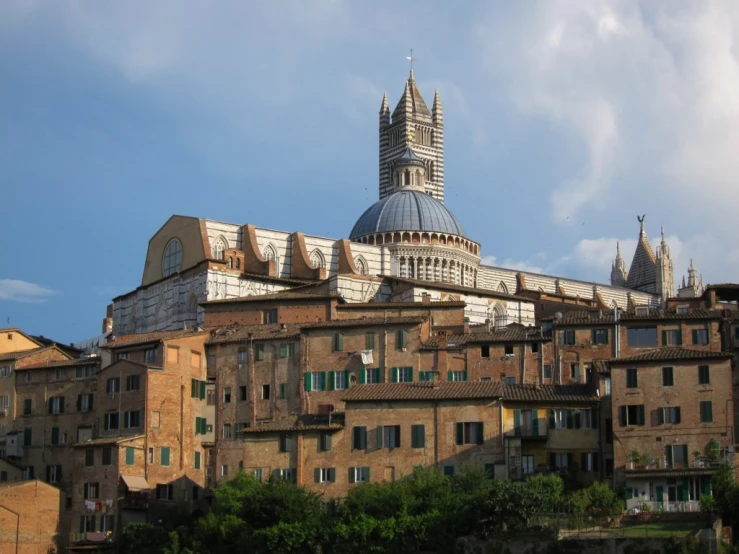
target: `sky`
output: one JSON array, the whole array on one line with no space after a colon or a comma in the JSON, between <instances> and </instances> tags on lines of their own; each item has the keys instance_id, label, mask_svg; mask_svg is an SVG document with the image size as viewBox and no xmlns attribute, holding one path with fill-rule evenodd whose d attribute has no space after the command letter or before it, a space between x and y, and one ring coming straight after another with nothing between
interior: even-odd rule
<instances>
[{"instance_id":1,"label":"sky","mask_svg":"<svg viewBox=\"0 0 739 554\"><path fill-rule=\"evenodd\" d=\"M66 343L97 335L109 300L140 285L148 240L172 213L344 239L361 213L378 198L378 113L384 90L394 108L407 77L409 48L414 48L416 82L429 105L437 88L444 106L446 202L472 239L481 243L484 263L607 283L617 240L629 264L640 228L636 215L647 214L646 230L655 248L663 226L674 259L676 287L692 259L707 283L736 282L739 275L739 185L739 3L731 0L612 2L607 0L494 2L289 0L269 2L170 0L125 2L8 0L0 3L0 208L6 240L0 242L0 326L13 326Z\"/></svg>"}]
</instances>

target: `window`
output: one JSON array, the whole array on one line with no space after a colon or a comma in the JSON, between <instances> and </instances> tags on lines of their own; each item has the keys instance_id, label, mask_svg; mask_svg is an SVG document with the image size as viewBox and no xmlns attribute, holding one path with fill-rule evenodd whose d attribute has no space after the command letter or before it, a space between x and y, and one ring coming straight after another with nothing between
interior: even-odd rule
<instances>
[{"instance_id":1,"label":"window","mask_svg":"<svg viewBox=\"0 0 739 554\"><path fill-rule=\"evenodd\" d=\"M365 349L368 350L374 350L375 347L376 333L372 332L369 332L365 334Z\"/></svg>"},{"instance_id":2,"label":"window","mask_svg":"<svg viewBox=\"0 0 739 554\"><path fill-rule=\"evenodd\" d=\"M61 482L62 476L62 465L47 465L46 470L47 473L46 477L46 481L53 484Z\"/></svg>"},{"instance_id":3,"label":"window","mask_svg":"<svg viewBox=\"0 0 739 554\"><path fill-rule=\"evenodd\" d=\"M0 377L9 377L11 373L11 367L10 365L6 365L4 366L0 366Z\"/></svg>"},{"instance_id":4,"label":"window","mask_svg":"<svg viewBox=\"0 0 739 554\"><path fill-rule=\"evenodd\" d=\"M91 482L89 483L85 483L83 487L83 495L85 500L97 499L99 495L99 483L95 482Z\"/></svg>"},{"instance_id":5,"label":"window","mask_svg":"<svg viewBox=\"0 0 739 554\"><path fill-rule=\"evenodd\" d=\"M432 371L419 371L419 381L423 382L427 382L434 381L434 372ZM453 372L449 372L449 380L453 380L451 378L451 373Z\"/></svg>"},{"instance_id":6,"label":"window","mask_svg":"<svg viewBox=\"0 0 739 554\"><path fill-rule=\"evenodd\" d=\"M216 404L216 390L211 388L206 391L206 404L210 406L215 406ZM244 393L246 388L247 387L241 387L244 389Z\"/></svg>"},{"instance_id":7,"label":"window","mask_svg":"<svg viewBox=\"0 0 739 554\"><path fill-rule=\"evenodd\" d=\"M23 414L24 416L28 416L32 414L32 399L24 399L23 404L24 408L23 410Z\"/></svg>"},{"instance_id":8,"label":"window","mask_svg":"<svg viewBox=\"0 0 739 554\"><path fill-rule=\"evenodd\" d=\"M102 448L102 465L107 466L112 465L112 447L108 446Z\"/></svg>"},{"instance_id":9,"label":"window","mask_svg":"<svg viewBox=\"0 0 739 554\"><path fill-rule=\"evenodd\" d=\"M514 356L514 346L509 344L505 344L507 345L504 345L504 353L506 357L509 357Z\"/></svg>"},{"instance_id":10,"label":"window","mask_svg":"<svg viewBox=\"0 0 739 554\"><path fill-rule=\"evenodd\" d=\"M254 345L254 351L255 359L256 361L260 361L264 360L265 356L265 347L264 343L259 343Z\"/></svg>"},{"instance_id":11,"label":"window","mask_svg":"<svg viewBox=\"0 0 739 554\"><path fill-rule=\"evenodd\" d=\"M25 382L28 383L32 383L33 381L33 375L31 371L27 371L25 375Z\"/></svg>"},{"instance_id":12,"label":"window","mask_svg":"<svg viewBox=\"0 0 739 554\"><path fill-rule=\"evenodd\" d=\"M334 387L333 385L334 390L345 390L347 387L347 371L335 371L337 372L330 372L333 373L334 383Z\"/></svg>"},{"instance_id":13,"label":"window","mask_svg":"<svg viewBox=\"0 0 739 554\"><path fill-rule=\"evenodd\" d=\"M135 410L133 411L128 411L124 413L124 428L133 428L140 427L141 423L141 414L140 410Z\"/></svg>"},{"instance_id":14,"label":"window","mask_svg":"<svg viewBox=\"0 0 739 554\"><path fill-rule=\"evenodd\" d=\"M78 395L77 402L77 408L79 412L88 412L92 411L93 407L93 395L94 394L90 393Z\"/></svg>"},{"instance_id":15,"label":"window","mask_svg":"<svg viewBox=\"0 0 739 554\"><path fill-rule=\"evenodd\" d=\"M449 371L448 374L448 381L467 381L467 372L465 371Z\"/></svg>"},{"instance_id":16,"label":"window","mask_svg":"<svg viewBox=\"0 0 739 554\"><path fill-rule=\"evenodd\" d=\"M592 344L597 345L608 345L608 329L604 328L598 328L592 330Z\"/></svg>"},{"instance_id":17,"label":"window","mask_svg":"<svg viewBox=\"0 0 739 554\"><path fill-rule=\"evenodd\" d=\"M401 329L397 331L396 342L397 348L403 350L407 348L408 344L408 329Z\"/></svg>"},{"instance_id":18,"label":"window","mask_svg":"<svg viewBox=\"0 0 739 554\"><path fill-rule=\"evenodd\" d=\"M700 421L703 423L710 423L713 421L712 410L712 401L700 401Z\"/></svg>"},{"instance_id":19,"label":"window","mask_svg":"<svg viewBox=\"0 0 739 554\"><path fill-rule=\"evenodd\" d=\"M352 449L357 450L363 450L367 448L367 430L366 426L353 426L352 445Z\"/></svg>"},{"instance_id":20,"label":"window","mask_svg":"<svg viewBox=\"0 0 739 554\"><path fill-rule=\"evenodd\" d=\"M167 277L181 270L183 253L181 243L177 238L171 240L167 245L164 252L162 264L162 271L163 277Z\"/></svg>"},{"instance_id":21,"label":"window","mask_svg":"<svg viewBox=\"0 0 739 554\"><path fill-rule=\"evenodd\" d=\"M276 308L274 309L263 310L263 324L274 324L278 323L278 311Z\"/></svg>"},{"instance_id":22,"label":"window","mask_svg":"<svg viewBox=\"0 0 739 554\"><path fill-rule=\"evenodd\" d=\"M245 429L249 428L251 424L244 422L237 422L236 424L235 422L234 430L235 436L239 436L240 433Z\"/></svg>"},{"instance_id":23,"label":"window","mask_svg":"<svg viewBox=\"0 0 739 554\"><path fill-rule=\"evenodd\" d=\"M393 425L389 426L378 426L377 430L378 434L378 447L384 447L390 450L401 447L401 432L400 425Z\"/></svg>"},{"instance_id":24,"label":"window","mask_svg":"<svg viewBox=\"0 0 739 554\"><path fill-rule=\"evenodd\" d=\"M623 405L619 407L619 423L621 427L638 425L642 427L645 423L645 411L643 403L642 405Z\"/></svg>"},{"instance_id":25,"label":"window","mask_svg":"<svg viewBox=\"0 0 739 554\"><path fill-rule=\"evenodd\" d=\"M270 385L266 384L262 386L262 391L261 396L263 400L269 400L270 398Z\"/></svg>"},{"instance_id":26,"label":"window","mask_svg":"<svg viewBox=\"0 0 739 554\"><path fill-rule=\"evenodd\" d=\"M279 451L284 453L285 452L291 452L293 449L293 438L291 434L287 433L282 433L279 438Z\"/></svg>"},{"instance_id":27,"label":"window","mask_svg":"<svg viewBox=\"0 0 739 554\"><path fill-rule=\"evenodd\" d=\"M263 479L263 472L262 468L255 468L252 473L255 478L259 481L261 482Z\"/></svg>"},{"instance_id":28,"label":"window","mask_svg":"<svg viewBox=\"0 0 739 554\"><path fill-rule=\"evenodd\" d=\"M533 342L531 344L530 342L531 349L531 353L539 353L539 343Z\"/></svg>"},{"instance_id":29,"label":"window","mask_svg":"<svg viewBox=\"0 0 739 554\"><path fill-rule=\"evenodd\" d=\"M490 345L481 345L480 349L480 356L483 358L489 358L490 356Z\"/></svg>"},{"instance_id":30,"label":"window","mask_svg":"<svg viewBox=\"0 0 739 554\"><path fill-rule=\"evenodd\" d=\"M191 379L191 398L194 398L202 400L206 398L206 382L195 379Z\"/></svg>"},{"instance_id":31,"label":"window","mask_svg":"<svg viewBox=\"0 0 739 554\"><path fill-rule=\"evenodd\" d=\"M627 328L627 343L629 347L657 347L657 329L654 327L646 327L644 328Z\"/></svg>"},{"instance_id":32,"label":"window","mask_svg":"<svg viewBox=\"0 0 739 554\"><path fill-rule=\"evenodd\" d=\"M580 364L578 363L571 363L570 366L570 370L571 378L574 380L579 380L580 378Z\"/></svg>"},{"instance_id":33,"label":"window","mask_svg":"<svg viewBox=\"0 0 739 554\"><path fill-rule=\"evenodd\" d=\"M663 386L673 386L674 384L673 371L673 367L662 367L662 380Z\"/></svg>"},{"instance_id":34,"label":"window","mask_svg":"<svg viewBox=\"0 0 739 554\"><path fill-rule=\"evenodd\" d=\"M307 372L305 378L305 389L307 392L316 391L321 391L326 390L326 372Z\"/></svg>"},{"instance_id":35,"label":"window","mask_svg":"<svg viewBox=\"0 0 739 554\"><path fill-rule=\"evenodd\" d=\"M93 377L93 367L89 366L82 367L77 367L75 371L75 378L88 378Z\"/></svg>"},{"instance_id":36,"label":"window","mask_svg":"<svg viewBox=\"0 0 739 554\"><path fill-rule=\"evenodd\" d=\"M638 383L637 368L628 368L626 371L626 388L638 388Z\"/></svg>"},{"instance_id":37,"label":"window","mask_svg":"<svg viewBox=\"0 0 739 554\"><path fill-rule=\"evenodd\" d=\"M672 330L662 330L662 340L663 346L680 346L682 343L682 339L680 330L676 329Z\"/></svg>"},{"instance_id":38,"label":"window","mask_svg":"<svg viewBox=\"0 0 739 554\"><path fill-rule=\"evenodd\" d=\"M543 370L545 380L546 379L551 379L552 377L552 368L551 364L545 364Z\"/></svg>"},{"instance_id":39,"label":"window","mask_svg":"<svg viewBox=\"0 0 739 554\"><path fill-rule=\"evenodd\" d=\"M134 465L135 461L135 451L133 447L126 447L125 452L125 464L128 465Z\"/></svg>"},{"instance_id":40,"label":"window","mask_svg":"<svg viewBox=\"0 0 739 554\"><path fill-rule=\"evenodd\" d=\"M275 470L274 474L278 477L286 481L291 482L295 482L295 472L294 468L281 468L276 470Z\"/></svg>"},{"instance_id":41,"label":"window","mask_svg":"<svg viewBox=\"0 0 739 554\"><path fill-rule=\"evenodd\" d=\"M598 471L598 453L581 453L581 464L580 471L589 472Z\"/></svg>"},{"instance_id":42,"label":"window","mask_svg":"<svg viewBox=\"0 0 739 554\"><path fill-rule=\"evenodd\" d=\"M692 329L692 345L705 345L709 343L708 336L708 329Z\"/></svg>"},{"instance_id":43,"label":"window","mask_svg":"<svg viewBox=\"0 0 739 554\"><path fill-rule=\"evenodd\" d=\"M109 532L107 531L113 532L115 528L115 515L100 515L100 526L99 531L102 532Z\"/></svg>"},{"instance_id":44,"label":"window","mask_svg":"<svg viewBox=\"0 0 739 554\"><path fill-rule=\"evenodd\" d=\"M455 467L452 465L446 465L444 466L443 467L443 473L444 475L449 477L453 477L455 472Z\"/></svg>"},{"instance_id":45,"label":"window","mask_svg":"<svg viewBox=\"0 0 739 554\"><path fill-rule=\"evenodd\" d=\"M610 396L611 394L611 378L609 377L605 377L603 382L604 386L604 395L606 396Z\"/></svg>"},{"instance_id":46,"label":"window","mask_svg":"<svg viewBox=\"0 0 739 554\"><path fill-rule=\"evenodd\" d=\"M223 397L223 402L226 403L230 403L231 401L231 387L226 387L224 388Z\"/></svg>"},{"instance_id":47,"label":"window","mask_svg":"<svg viewBox=\"0 0 739 554\"><path fill-rule=\"evenodd\" d=\"M94 466L94 450L93 448L89 448L85 450L85 466L87 467Z\"/></svg>"},{"instance_id":48,"label":"window","mask_svg":"<svg viewBox=\"0 0 739 554\"><path fill-rule=\"evenodd\" d=\"M382 382L381 377L380 368L375 368L371 369L366 369L366 383L378 383Z\"/></svg>"},{"instance_id":49,"label":"window","mask_svg":"<svg viewBox=\"0 0 739 554\"><path fill-rule=\"evenodd\" d=\"M325 452L331 451L332 446L332 435L328 432L323 431L319 435L319 450Z\"/></svg>"},{"instance_id":50,"label":"window","mask_svg":"<svg viewBox=\"0 0 739 554\"><path fill-rule=\"evenodd\" d=\"M394 376L393 382L413 382L413 367L402 367L400 368L393 368L393 372Z\"/></svg>"},{"instance_id":51,"label":"window","mask_svg":"<svg viewBox=\"0 0 739 554\"><path fill-rule=\"evenodd\" d=\"M503 380L504 384L511 385L515 385L517 381L515 376L503 376Z\"/></svg>"},{"instance_id":52,"label":"window","mask_svg":"<svg viewBox=\"0 0 739 554\"><path fill-rule=\"evenodd\" d=\"M370 467L349 467L349 483L362 482L370 482Z\"/></svg>"},{"instance_id":53,"label":"window","mask_svg":"<svg viewBox=\"0 0 739 554\"><path fill-rule=\"evenodd\" d=\"M130 358L130 353L128 352L120 352L118 353L117 354L117 360L129 360Z\"/></svg>"},{"instance_id":54,"label":"window","mask_svg":"<svg viewBox=\"0 0 739 554\"><path fill-rule=\"evenodd\" d=\"M175 346L167 346L166 353L167 351L166 360L168 363L177 364L179 361L179 347Z\"/></svg>"},{"instance_id":55,"label":"window","mask_svg":"<svg viewBox=\"0 0 739 554\"><path fill-rule=\"evenodd\" d=\"M64 397L50 397L48 400L48 414L59 414L64 413Z\"/></svg>"},{"instance_id":56,"label":"window","mask_svg":"<svg viewBox=\"0 0 739 554\"><path fill-rule=\"evenodd\" d=\"M672 424L681 423L681 416L680 407L662 407L657 409L658 420L658 424L668 423Z\"/></svg>"},{"instance_id":57,"label":"window","mask_svg":"<svg viewBox=\"0 0 739 554\"><path fill-rule=\"evenodd\" d=\"M232 425L229 423L227 423L223 425L223 438L227 440L233 439L232 438Z\"/></svg>"},{"instance_id":58,"label":"window","mask_svg":"<svg viewBox=\"0 0 739 554\"><path fill-rule=\"evenodd\" d=\"M680 314L684 314L689 313L689 305L678 305L676 309L676 313Z\"/></svg>"},{"instance_id":59,"label":"window","mask_svg":"<svg viewBox=\"0 0 739 554\"><path fill-rule=\"evenodd\" d=\"M565 471L569 468L569 460L572 454L564 453L551 453L550 456L550 463L556 470Z\"/></svg>"},{"instance_id":60,"label":"window","mask_svg":"<svg viewBox=\"0 0 739 554\"><path fill-rule=\"evenodd\" d=\"M613 422L612 418L605 418L605 440L607 444L613 444Z\"/></svg>"},{"instance_id":61,"label":"window","mask_svg":"<svg viewBox=\"0 0 739 554\"><path fill-rule=\"evenodd\" d=\"M120 379L116 377L117 378L111 378L107 379L106 386L106 390L107 394L114 394L120 392Z\"/></svg>"},{"instance_id":62,"label":"window","mask_svg":"<svg viewBox=\"0 0 739 554\"><path fill-rule=\"evenodd\" d=\"M148 449L147 460L149 464L153 464L154 462L154 449L153 447L149 447Z\"/></svg>"},{"instance_id":63,"label":"window","mask_svg":"<svg viewBox=\"0 0 739 554\"><path fill-rule=\"evenodd\" d=\"M160 450L160 464L163 466L169 466L170 464L170 448L168 447L161 447Z\"/></svg>"},{"instance_id":64,"label":"window","mask_svg":"<svg viewBox=\"0 0 739 554\"><path fill-rule=\"evenodd\" d=\"M239 389L239 400L242 401L247 401L247 387L245 386L240 386ZM210 400L210 395L208 395L208 400ZM230 388L229 390L229 397L230 395ZM207 392L210 393L210 391ZM230 402L230 397L229 400Z\"/></svg>"},{"instance_id":65,"label":"window","mask_svg":"<svg viewBox=\"0 0 739 554\"><path fill-rule=\"evenodd\" d=\"M194 454L194 469L198 470L201 469L201 454L199 451L195 451Z\"/></svg>"},{"instance_id":66,"label":"window","mask_svg":"<svg viewBox=\"0 0 739 554\"><path fill-rule=\"evenodd\" d=\"M156 499L161 500L173 500L173 492L174 488L172 484L156 484Z\"/></svg>"},{"instance_id":67,"label":"window","mask_svg":"<svg viewBox=\"0 0 739 554\"><path fill-rule=\"evenodd\" d=\"M314 479L315 483L324 483L335 482L335 468L315 468L314 473Z\"/></svg>"},{"instance_id":68,"label":"window","mask_svg":"<svg viewBox=\"0 0 739 554\"><path fill-rule=\"evenodd\" d=\"M156 352L156 348L149 348L144 351L144 359L145 363L155 363L157 359Z\"/></svg>"},{"instance_id":69,"label":"window","mask_svg":"<svg viewBox=\"0 0 739 554\"><path fill-rule=\"evenodd\" d=\"M247 351L243 350L239 350L237 354L237 362L238 364L242 364L246 362L247 356Z\"/></svg>"},{"instance_id":70,"label":"window","mask_svg":"<svg viewBox=\"0 0 739 554\"><path fill-rule=\"evenodd\" d=\"M65 373L64 369L58 368L54 370L54 374L53 375L52 380L57 381L63 380L65 377Z\"/></svg>"},{"instance_id":71,"label":"window","mask_svg":"<svg viewBox=\"0 0 739 554\"><path fill-rule=\"evenodd\" d=\"M60 427L51 427L51 445L54 446L62 444L66 444L66 440L67 436L66 433L60 432Z\"/></svg>"},{"instance_id":72,"label":"window","mask_svg":"<svg viewBox=\"0 0 739 554\"><path fill-rule=\"evenodd\" d=\"M342 333L336 332L333 337L333 351L344 351L344 337Z\"/></svg>"},{"instance_id":73,"label":"window","mask_svg":"<svg viewBox=\"0 0 739 554\"><path fill-rule=\"evenodd\" d=\"M96 516L92 515L84 515L80 517L80 533L95 532L96 528L95 524Z\"/></svg>"},{"instance_id":74,"label":"window","mask_svg":"<svg viewBox=\"0 0 739 554\"><path fill-rule=\"evenodd\" d=\"M109 412L104 415L104 431L110 430L119 429L119 412Z\"/></svg>"},{"instance_id":75,"label":"window","mask_svg":"<svg viewBox=\"0 0 739 554\"><path fill-rule=\"evenodd\" d=\"M126 377L126 391L136 391L140 390L140 375L130 375Z\"/></svg>"},{"instance_id":76,"label":"window","mask_svg":"<svg viewBox=\"0 0 739 554\"><path fill-rule=\"evenodd\" d=\"M710 384L710 371L709 366L699 366L698 370L699 376L698 380L700 384Z\"/></svg>"},{"instance_id":77,"label":"window","mask_svg":"<svg viewBox=\"0 0 739 554\"><path fill-rule=\"evenodd\" d=\"M35 478L34 467L35 466L26 466L23 470L23 480L31 480Z\"/></svg>"},{"instance_id":78,"label":"window","mask_svg":"<svg viewBox=\"0 0 739 554\"><path fill-rule=\"evenodd\" d=\"M562 334L562 345L576 345L576 339L575 330L565 330Z\"/></svg>"},{"instance_id":79,"label":"window","mask_svg":"<svg viewBox=\"0 0 739 554\"><path fill-rule=\"evenodd\" d=\"M280 383L279 386L279 398L285 400L283 399L287 399L288 395L288 383Z\"/></svg>"},{"instance_id":80,"label":"window","mask_svg":"<svg viewBox=\"0 0 739 554\"><path fill-rule=\"evenodd\" d=\"M420 424L416 424L411 426L411 448L425 448L425 425Z\"/></svg>"},{"instance_id":81,"label":"window","mask_svg":"<svg viewBox=\"0 0 739 554\"><path fill-rule=\"evenodd\" d=\"M562 409L557 409L555 410L550 410L550 427L556 429L564 429L568 428L568 417L569 411ZM573 426L571 421L569 427Z\"/></svg>"},{"instance_id":82,"label":"window","mask_svg":"<svg viewBox=\"0 0 739 554\"><path fill-rule=\"evenodd\" d=\"M667 468L672 469L686 469L688 466L688 449L687 445L669 445L665 447L665 460Z\"/></svg>"},{"instance_id":83,"label":"window","mask_svg":"<svg viewBox=\"0 0 739 554\"><path fill-rule=\"evenodd\" d=\"M484 444L483 422L458 422L456 425L456 445L469 444Z\"/></svg>"}]
</instances>

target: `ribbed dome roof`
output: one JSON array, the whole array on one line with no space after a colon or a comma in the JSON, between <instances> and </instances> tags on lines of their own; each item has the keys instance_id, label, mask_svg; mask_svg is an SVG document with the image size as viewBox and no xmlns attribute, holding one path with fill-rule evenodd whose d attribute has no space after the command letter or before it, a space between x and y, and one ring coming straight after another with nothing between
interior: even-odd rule
<instances>
[{"instance_id":1,"label":"ribbed dome roof","mask_svg":"<svg viewBox=\"0 0 739 554\"><path fill-rule=\"evenodd\" d=\"M399 231L419 231L443 233L465 236L464 231L457 219L446 206L428 194L415 190L400 190L371 206L358 220L351 232L350 239L354 239L375 233Z\"/></svg>"}]
</instances>

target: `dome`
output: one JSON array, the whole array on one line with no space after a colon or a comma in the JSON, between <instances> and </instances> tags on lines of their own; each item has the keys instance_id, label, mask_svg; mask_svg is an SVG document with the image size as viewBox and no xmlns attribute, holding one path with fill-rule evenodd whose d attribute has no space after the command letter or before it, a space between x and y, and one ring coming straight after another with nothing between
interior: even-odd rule
<instances>
[{"instance_id":1,"label":"dome","mask_svg":"<svg viewBox=\"0 0 739 554\"><path fill-rule=\"evenodd\" d=\"M400 190L376 203L364 212L355 225L350 234L350 240L377 233L399 231L417 231L441 233L464 236L464 230L456 218L446 206L428 194L415 190Z\"/></svg>"}]
</instances>

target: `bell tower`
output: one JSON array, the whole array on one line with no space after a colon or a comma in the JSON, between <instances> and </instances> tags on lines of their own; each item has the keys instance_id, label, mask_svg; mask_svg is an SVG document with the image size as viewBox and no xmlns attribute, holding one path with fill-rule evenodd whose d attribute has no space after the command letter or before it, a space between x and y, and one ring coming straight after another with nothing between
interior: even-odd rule
<instances>
[{"instance_id":1,"label":"bell tower","mask_svg":"<svg viewBox=\"0 0 739 554\"><path fill-rule=\"evenodd\" d=\"M424 191L440 201L444 202L443 112L439 92L435 92L433 107L430 111L417 87L412 68L409 77L405 84L403 93L391 116L386 93L383 98L379 115L379 200L389 196L395 189L392 174L395 161L405 153L407 147L412 147L413 152L422 160L425 168Z\"/></svg>"}]
</instances>

